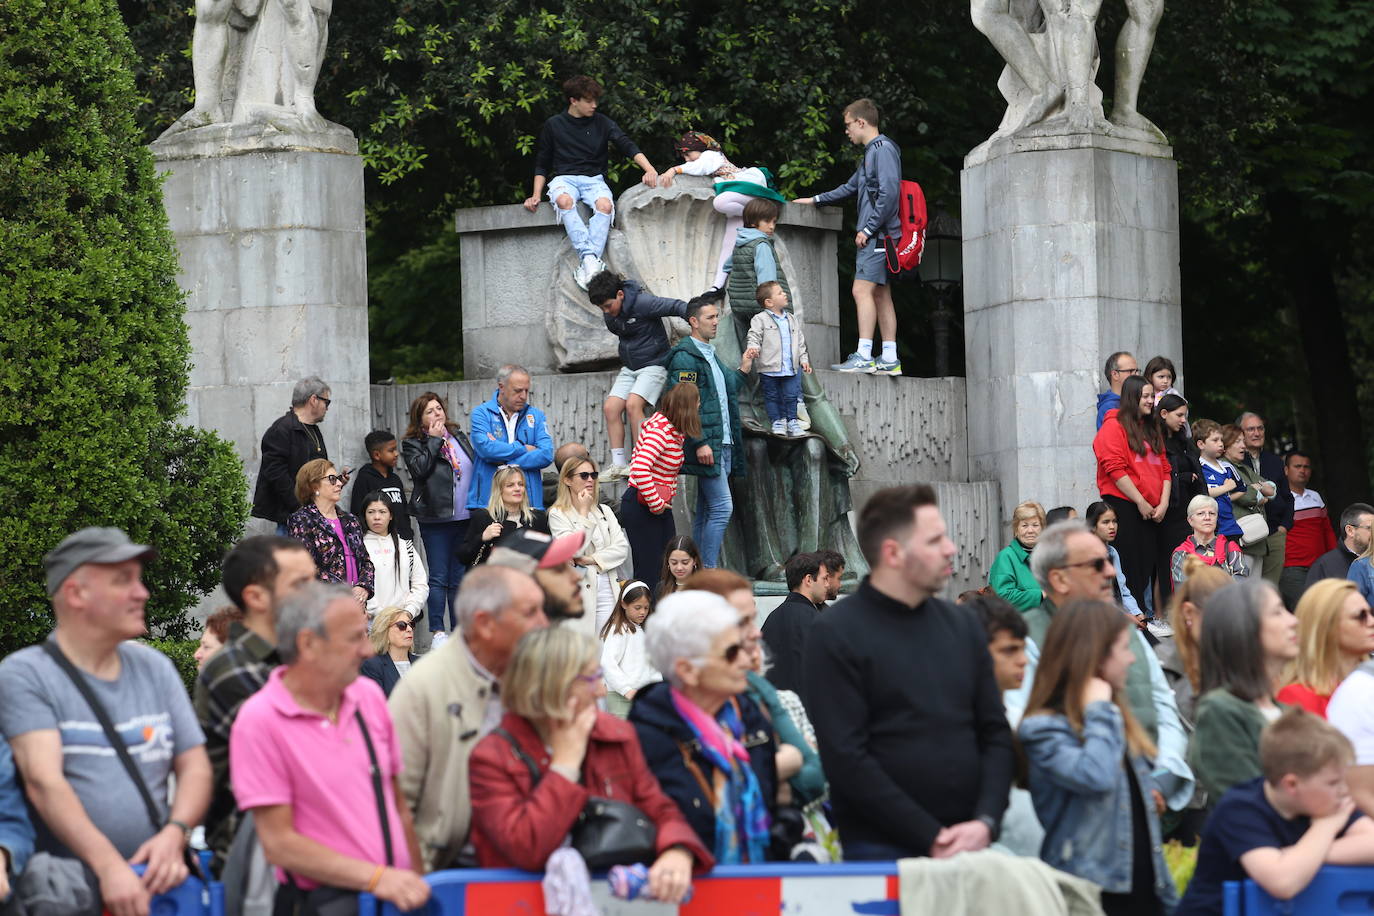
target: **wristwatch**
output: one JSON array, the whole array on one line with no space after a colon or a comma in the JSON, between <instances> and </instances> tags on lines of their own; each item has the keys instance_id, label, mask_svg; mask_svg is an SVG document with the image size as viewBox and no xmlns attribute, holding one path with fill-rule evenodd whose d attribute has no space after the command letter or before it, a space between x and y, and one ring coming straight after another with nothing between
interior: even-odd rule
<instances>
[{"instance_id":1,"label":"wristwatch","mask_svg":"<svg viewBox=\"0 0 1374 916\"><path fill-rule=\"evenodd\" d=\"M184 840L188 844L192 835L192 828L184 822L174 819L168 819L167 826L175 826L182 831Z\"/></svg>"}]
</instances>

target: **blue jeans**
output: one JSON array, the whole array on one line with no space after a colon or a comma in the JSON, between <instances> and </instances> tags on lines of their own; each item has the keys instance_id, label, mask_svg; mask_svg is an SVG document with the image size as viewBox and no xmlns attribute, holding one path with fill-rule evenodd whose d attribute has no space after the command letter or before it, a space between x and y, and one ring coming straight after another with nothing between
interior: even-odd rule
<instances>
[{"instance_id":1,"label":"blue jeans","mask_svg":"<svg viewBox=\"0 0 1374 916\"><path fill-rule=\"evenodd\" d=\"M614 213L602 213L596 209L595 200L604 198L614 204L614 198L603 176L558 175L548 183L547 193L557 219L562 225L579 257L593 256L599 258L604 251ZM579 201L587 205L592 210L589 222L584 224L576 206ZM566 192L573 200L573 206L564 211L557 205L557 197Z\"/></svg>"},{"instance_id":2,"label":"blue jeans","mask_svg":"<svg viewBox=\"0 0 1374 916\"><path fill-rule=\"evenodd\" d=\"M446 621L446 607L451 613L466 567L455 558L456 551L466 539L469 519L453 521L419 521L420 535L425 548L428 570L429 595L427 601L428 626L431 634L447 631ZM449 613L455 630L458 621Z\"/></svg>"},{"instance_id":3,"label":"blue jeans","mask_svg":"<svg viewBox=\"0 0 1374 916\"><path fill-rule=\"evenodd\" d=\"M715 466L719 469L719 475L712 477L701 476L697 478L698 488L692 535L701 553L703 566L707 568L717 568L724 535L733 510L733 502L729 484L733 447L727 444L714 453Z\"/></svg>"},{"instance_id":4,"label":"blue jeans","mask_svg":"<svg viewBox=\"0 0 1374 916\"><path fill-rule=\"evenodd\" d=\"M760 376L766 411L770 421L791 421L797 418L797 402L801 396L801 378L799 373L795 372L789 376L774 376L764 375Z\"/></svg>"}]
</instances>

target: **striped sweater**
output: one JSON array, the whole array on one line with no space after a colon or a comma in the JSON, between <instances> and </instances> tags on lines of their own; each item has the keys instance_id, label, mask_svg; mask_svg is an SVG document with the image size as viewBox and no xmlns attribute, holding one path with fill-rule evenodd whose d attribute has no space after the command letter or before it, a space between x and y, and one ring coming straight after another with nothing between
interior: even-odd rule
<instances>
[{"instance_id":1,"label":"striped sweater","mask_svg":"<svg viewBox=\"0 0 1374 916\"><path fill-rule=\"evenodd\" d=\"M683 436L662 413L656 413L642 424L634 450L629 472L629 482L638 492L643 503L656 515L670 508L676 488L677 476L684 462Z\"/></svg>"}]
</instances>

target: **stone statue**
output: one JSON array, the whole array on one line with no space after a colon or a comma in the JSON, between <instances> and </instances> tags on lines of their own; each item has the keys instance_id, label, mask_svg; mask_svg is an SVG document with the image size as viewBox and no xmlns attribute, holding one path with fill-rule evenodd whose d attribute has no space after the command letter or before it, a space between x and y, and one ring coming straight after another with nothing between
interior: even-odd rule
<instances>
[{"instance_id":1,"label":"stone statue","mask_svg":"<svg viewBox=\"0 0 1374 916\"><path fill-rule=\"evenodd\" d=\"M1138 111L1139 92L1163 9L1163 0L1125 0L1128 17L1116 43L1116 81L1111 119L1104 118L1101 93L1095 82L1099 58L1095 27L1102 0L970 0L973 25L985 34L1008 65L998 84L1009 105L995 138L1006 136L1047 136L1078 133L1098 133L1157 143L1166 143L1163 133Z\"/></svg>"},{"instance_id":2,"label":"stone statue","mask_svg":"<svg viewBox=\"0 0 1374 916\"><path fill-rule=\"evenodd\" d=\"M748 477L731 485L735 507L724 545L723 564L755 579L759 593L786 593L782 565L792 553L830 547L846 557L846 582L868 572L847 516L852 507L848 482L860 462L837 410L829 401L816 374L802 375L803 395L811 420L810 434L800 438L772 436L756 374L739 394ZM711 285L726 221L711 207L712 181L683 175L668 189L634 186L616 200L617 225L611 232L604 257L610 269L636 279L655 294L687 299ZM548 329L563 372L601 368L616 361L615 338L605 331L602 316L571 279L576 256L571 251L555 266ZM749 319L759 306L753 302L731 305L714 343L723 365L738 365ZM780 238L776 244L783 271L796 277L785 243ZM808 294L794 285L794 310L804 316ZM695 502L693 477L680 496L689 507ZM686 334L685 323L674 321L678 337Z\"/></svg>"},{"instance_id":3,"label":"stone statue","mask_svg":"<svg viewBox=\"0 0 1374 916\"><path fill-rule=\"evenodd\" d=\"M332 0L196 0L192 55L195 86L194 106L159 138L165 140L183 132L216 125L251 125L258 129L306 136L345 129L326 121L317 113L313 93L324 58Z\"/></svg>"}]
</instances>

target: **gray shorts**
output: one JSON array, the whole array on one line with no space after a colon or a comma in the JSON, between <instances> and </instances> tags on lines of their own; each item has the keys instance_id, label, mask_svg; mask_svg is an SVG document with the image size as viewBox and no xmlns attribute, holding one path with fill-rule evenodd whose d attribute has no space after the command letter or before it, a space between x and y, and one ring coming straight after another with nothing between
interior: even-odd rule
<instances>
[{"instance_id":1,"label":"gray shorts","mask_svg":"<svg viewBox=\"0 0 1374 916\"><path fill-rule=\"evenodd\" d=\"M889 277L886 259L885 247L887 242L886 238L876 237L869 240L867 244L856 252L855 279L868 281L880 285L886 285Z\"/></svg>"},{"instance_id":2,"label":"gray shorts","mask_svg":"<svg viewBox=\"0 0 1374 916\"><path fill-rule=\"evenodd\" d=\"M622 367L615 380L608 395L626 401L631 394L637 394L651 405L655 404L666 382L666 366L648 366L637 371Z\"/></svg>"}]
</instances>

